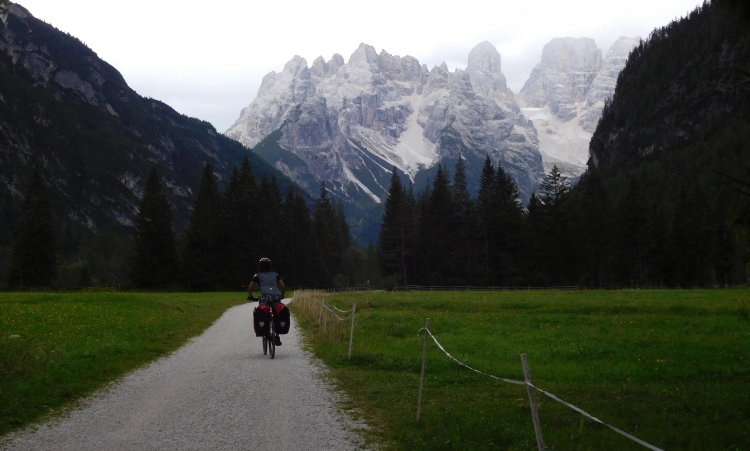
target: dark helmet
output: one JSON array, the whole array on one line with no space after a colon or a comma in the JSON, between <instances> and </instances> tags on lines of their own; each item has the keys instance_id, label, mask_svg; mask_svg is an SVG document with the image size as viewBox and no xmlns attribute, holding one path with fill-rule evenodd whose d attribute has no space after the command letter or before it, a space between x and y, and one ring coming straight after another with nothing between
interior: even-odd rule
<instances>
[{"instance_id":1,"label":"dark helmet","mask_svg":"<svg viewBox=\"0 0 750 451\"><path fill-rule=\"evenodd\" d=\"M261 271L270 271L271 269L271 260L268 258L264 257L259 260L259 267Z\"/></svg>"}]
</instances>

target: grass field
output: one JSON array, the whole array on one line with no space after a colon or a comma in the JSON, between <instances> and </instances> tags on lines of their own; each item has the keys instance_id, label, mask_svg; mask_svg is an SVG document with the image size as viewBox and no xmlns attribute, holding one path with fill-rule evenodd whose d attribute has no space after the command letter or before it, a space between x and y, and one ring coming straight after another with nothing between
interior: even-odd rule
<instances>
[{"instance_id":1,"label":"grass field","mask_svg":"<svg viewBox=\"0 0 750 451\"><path fill-rule=\"evenodd\" d=\"M341 308L348 308L354 298L358 303L352 360L347 359L348 339L332 340L319 332L318 315L302 316L298 309L295 314L314 353L330 367L336 383L348 396L349 403L374 427L371 438L397 450L536 450L536 446L526 387L496 381L466 369L449 360L431 341L429 345L422 422L415 419L423 338L418 332L429 316L433 333L450 354L474 368L505 378L523 380L520 353L528 354L534 384L589 412L596 417L664 450L750 450L750 348L749 293L745 290L686 291L469 292L353 293L325 297ZM553 450L638 450L647 449L540 394L540 417L547 446Z\"/></svg>"},{"instance_id":2,"label":"grass field","mask_svg":"<svg viewBox=\"0 0 750 451\"><path fill-rule=\"evenodd\" d=\"M97 293L0 293L0 436L60 409L149 361L176 349L191 337L198 335L218 318L229 307L244 302L246 294L238 293L128 293L101 292Z\"/></svg>"}]
</instances>

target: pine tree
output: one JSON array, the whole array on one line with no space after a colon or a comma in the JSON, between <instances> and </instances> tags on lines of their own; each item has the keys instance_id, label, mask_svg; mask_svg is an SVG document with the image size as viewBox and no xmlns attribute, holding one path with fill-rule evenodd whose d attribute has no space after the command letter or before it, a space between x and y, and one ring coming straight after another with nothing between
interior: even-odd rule
<instances>
[{"instance_id":1,"label":"pine tree","mask_svg":"<svg viewBox=\"0 0 750 451\"><path fill-rule=\"evenodd\" d=\"M475 282L476 256L475 248L476 226L474 202L468 190L465 165L463 158L460 154L456 165L453 186L452 186L454 206L452 221L454 228L452 240L455 245L454 250L456 262L455 271L456 284L467 284Z\"/></svg>"},{"instance_id":2,"label":"pine tree","mask_svg":"<svg viewBox=\"0 0 750 451\"><path fill-rule=\"evenodd\" d=\"M571 236L572 211L568 207L568 202L570 190L570 186L566 178L555 165L547 176L543 180L540 186L539 200L542 214L544 233L541 237L546 249L543 265L543 270L546 276L554 283L562 284L571 282L571 253L573 242Z\"/></svg>"},{"instance_id":3,"label":"pine tree","mask_svg":"<svg viewBox=\"0 0 750 451\"><path fill-rule=\"evenodd\" d=\"M456 261L455 250L456 246L462 245L454 240L455 229L454 216L455 204L448 171L439 164L432 186L424 251L427 257L426 261L429 280L428 284L447 285L465 282L459 280L457 276L457 267L464 263Z\"/></svg>"},{"instance_id":4,"label":"pine tree","mask_svg":"<svg viewBox=\"0 0 750 451\"><path fill-rule=\"evenodd\" d=\"M525 263L526 283L537 285L549 285L548 277L545 273L546 255L546 246L545 239L546 233L545 220L542 203L536 195L536 193L532 193L527 207L527 211L525 219L525 240Z\"/></svg>"},{"instance_id":5,"label":"pine tree","mask_svg":"<svg viewBox=\"0 0 750 451\"><path fill-rule=\"evenodd\" d=\"M427 179L424 189L417 194L415 201L414 214L414 222L415 228L413 237L414 251L414 271L415 275L411 284L428 284L432 277L430 273L430 266L428 248L429 244L429 235L431 232L431 199L432 191L430 181Z\"/></svg>"},{"instance_id":6,"label":"pine tree","mask_svg":"<svg viewBox=\"0 0 750 451\"><path fill-rule=\"evenodd\" d=\"M611 208L610 199L602 183L601 178L597 171L591 171L586 174L585 184L583 188L583 196L581 216L581 221L585 230L582 241L585 255L585 277L593 287L602 288L606 285L606 275L609 264L609 256L611 252L610 239L611 227L610 214Z\"/></svg>"},{"instance_id":7,"label":"pine tree","mask_svg":"<svg viewBox=\"0 0 750 451\"><path fill-rule=\"evenodd\" d=\"M500 163L494 178L495 184L492 190L493 194L491 205L494 211L493 225L495 240L495 248L491 262L497 281L504 285L516 284L519 271L518 264L520 248L523 209L520 199L520 193L516 182L505 171Z\"/></svg>"},{"instance_id":8,"label":"pine tree","mask_svg":"<svg viewBox=\"0 0 750 451\"><path fill-rule=\"evenodd\" d=\"M38 168L34 167L31 174L29 188L25 194L21 212L21 221L18 235L15 241L11 258L10 277L10 286L42 286L47 285L56 278L57 244L50 200L46 184Z\"/></svg>"},{"instance_id":9,"label":"pine tree","mask_svg":"<svg viewBox=\"0 0 750 451\"><path fill-rule=\"evenodd\" d=\"M495 237L494 232L495 228L497 211L496 206L496 185L495 173L490 156L487 154L480 178L480 184L476 202L479 227L479 231L481 238L478 244L479 252L481 256L481 269L479 270L485 282L490 284L494 282L494 278L491 274L491 257L494 253L495 245Z\"/></svg>"},{"instance_id":10,"label":"pine tree","mask_svg":"<svg viewBox=\"0 0 750 451\"><path fill-rule=\"evenodd\" d=\"M189 223L185 231L185 254L183 260L183 282L185 286L197 290L212 290L216 288L219 281L220 265L223 256L220 248L222 219L221 196L213 166L208 161L204 167Z\"/></svg>"},{"instance_id":11,"label":"pine tree","mask_svg":"<svg viewBox=\"0 0 750 451\"><path fill-rule=\"evenodd\" d=\"M631 287L644 287L645 278L645 257L648 252L648 246L649 236L648 223L641 186L637 179L631 179L628 190L623 198L619 203L617 215L618 229L618 236L616 242L618 247L616 260L618 264L619 279L621 284Z\"/></svg>"},{"instance_id":12,"label":"pine tree","mask_svg":"<svg viewBox=\"0 0 750 451\"><path fill-rule=\"evenodd\" d=\"M258 204L252 207L259 227L259 234L254 240L260 253L259 257L267 257L271 259L275 270L282 272L286 264L284 252L282 229L283 223L283 200L274 174L270 179L264 174L260 184Z\"/></svg>"},{"instance_id":13,"label":"pine tree","mask_svg":"<svg viewBox=\"0 0 750 451\"><path fill-rule=\"evenodd\" d=\"M138 287L144 288L163 287L175 282L178 264L175 246L175 240L171 225L173 215L158 167L154 166L149 173L137 215L134 242L134 252L131 265L131 280Z\"/></svg>"},{"instance_id":14,"label":"pine tree","mask_svg":"<svg viewBox=\"0 0 750 451\"><path fill-rule=\"evenodd\" d=\"M396 274L402 277L401 283L408 284L408 276L407 261L410 257L412 249L411 241L412 225L410 206L407 199L407 194L401 182L395 166L394 165L387 199L386 199L379 238L378 254L381 260L381 273L385 276L390 276Z\"/></svg>"},{"instance_id":15,"label":"pine tree","mask_svg":"<svg viewBox=\"0 0 750 451\"><path fill-rule=\"evenodd\" d=\"M373 289L381 287L380 286L379 268L377 252L371 240L366 250L366 270L367 284L368 288Z\"/></svg>"},{"instance_id":16,"label":"pine tree","mask_svg":"<svg viewBox=\"0 0 750 451\"><path fill-rule=\"evenodd\" d=\"M305 199L301 194L290 187L285 195L284 208L284 243L286 247L286 254L290 257L283 269L284 275L284 280L287 285L293 285L309 287L319 287L320 280L326 277L327 271L314 231L314 226L311 213Z\"/></svg>"},{"instance_id":17,"label":"pine tree","mask_svg":"<svg viewBox=\"0 0 750 451\"><path fill-rule=\"evenodd\" d=\"M331 286L333 282L333 277L340 273L341 268L340 264L342 251L339 248L340 239L339 234L339 225L336 216L336 210L328 194L325 182L321 182L320 196L315 202L314 225L317 242L322 252L322 257L329 272L325 277L324 285Z\"/></svg>"},{"instance_id":18,"label":"pine tree","mask_svg":"<svg viewBox=\"0 0 750 451\"><path fill-rule=\"evenodd\" d=\"M260 257L256 249L256 240L259 234L259 225L256 219L254 209L258 204L257 199L258 195L256 182L249 159L246 155L239 167L234 168L228 185L223 194L222 205L222 253L223 257L222 286L231 287L247 286L252 276L257 270L257 262Z\"/></svg>"}]
</instances>

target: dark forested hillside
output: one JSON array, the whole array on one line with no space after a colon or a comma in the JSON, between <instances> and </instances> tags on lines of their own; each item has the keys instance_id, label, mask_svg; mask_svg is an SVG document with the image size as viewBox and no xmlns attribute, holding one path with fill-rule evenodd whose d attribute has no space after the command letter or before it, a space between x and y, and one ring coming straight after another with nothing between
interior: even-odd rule
<instances>
[{"instance_id":1,"label":"dark forested hillside","mask_svg":"<svg viewBox=\"0 0 750 451\"><path fill-rule=\"evenodd\" d=\"M130 89L120 73L77 39L35 18L19 5L10 3L10 11L0 24L0 273L17 230L21 199L28 186L32 167L36 165L49 186L55 220L60 238L62 256L73 252L82 238L104 230L113 230L122 235L132 232L138 204L149 169L158 164L165 180L169 200L175 211L175 227L179 231L186 225L204 162L211 162L222 185L229 179L232 169L248 152L241 144L218 133L209 123L181 115L160 101L142 97ZM248 153L258 178L275 173L282 191L292 184L254 154Z\"/></svg>"},{"instance_id":2,"label":"dark forested hillside","mask_svg":"<svg viewBox=\"0 0 750 451\"><path fill-rule=\"evenodd\" d=\"M590 145L589 180L595 173L612 202L613 224L612 241L618 251L613 256L611 274L621 281L633 280L645 283L680 285L719 283L742 280L745 272L740 244L735 238L744 231L726 228L737 206L746 201L732 186L732 178L742 178L750 160L750 42L727 11L715 3L705 3L687 16L653 32L649 38L633 51L619 77L613 99L606 106Z\"/></svg>"},{"instance_id":3,"label":"dark forested hillside","mask_svg":"<svg viewBox=\"0 0 750 451\"><path fill-rule=\"evenodd\" d=\"M619 75L616 89L612 101L606 106L590 145L591 157L590 166L614 170L645 161L658 160L671 151L714 140L726 130L739 130L747 123L750 112L747 95L750 84L750 48L725 11L717 6L706 3L685 17L655 31L632 52L625 67Z\"/></svg>"}]
</instances>

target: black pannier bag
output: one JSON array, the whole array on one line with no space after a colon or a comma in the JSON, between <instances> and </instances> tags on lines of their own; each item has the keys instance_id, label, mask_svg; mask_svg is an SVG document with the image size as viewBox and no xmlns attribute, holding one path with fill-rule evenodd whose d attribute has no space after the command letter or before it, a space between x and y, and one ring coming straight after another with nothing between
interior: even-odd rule
<instances>
[{"instance_id":1,"label":"black pannier bag","mask_svg":"<svg viewBox=\"0 0 750 451\"><path fill-rule=\"evenodd\" d=\"M257 338L269 334L270 316L271 310L269 306L265 304L261 304L253 310L253 320L254 330Z\"/></svg>"},{"instance_id":2,"label":"black pannier bag","mask_svg":"<svg viewBox=\"0 0 750 451\"><path fill-rule=\"evenodd\" d=\"M278 334L286 334L289 332L290 324L290 314L289 310L286 305L282 303L277 303L274 307L275 314L274 319L275 324L274 325L276 330Z\"/></svg>"}]
</instances>

